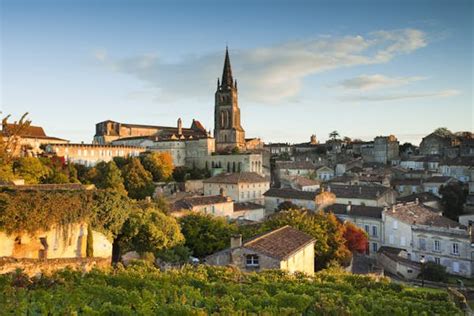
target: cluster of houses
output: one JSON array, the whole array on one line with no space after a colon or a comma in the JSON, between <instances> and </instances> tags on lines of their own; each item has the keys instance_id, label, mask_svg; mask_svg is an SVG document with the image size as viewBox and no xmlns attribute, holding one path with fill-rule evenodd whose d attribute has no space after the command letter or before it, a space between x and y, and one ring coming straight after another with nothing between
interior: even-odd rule
<instances>
[{"instance_id":1,"label":"cluster of houses","mask_svg":"<svg viewBox=\"0 0 474 316\"><path fill-rule=\"evenodd\" d=\"M109 120L97 123L93 142L89 144L73 144L63 139L47 136L41 127L30 126L21 132L17 155L52 155L60 157L67 163L72 162L89 166L118 157L133 157L152 151L171 153L174 165L209 170L212 176L196 185L184 185L183 192L164 193L171 203L173 215L179 217L191 212L200 212L247 224L263 221L285 202L310 210L323 210L333 212L342 221L351 221L366 231L369 237L367 256L374 258L389 272L406 277L416 277L421 258L444 265L450 273L471 277L474 249L471 245L471 224L474 218L474 189L474 136L469 132L455 134L435 132L423 138L419 148L410 144L401 146L394 135L376 137L371 141L353 141L334 137L322 145L313 134L308 142L298 144L278 143L265 145L257 138L245 138L245 132L241 125L237 84L232 76L229 55L226 51L223 74L215 93L214 122L214 135L195 119L189 128L184 128L180 118L175 127L123 123ZM238 235L231 241L231 247L208 258L207 263L222 265L232 263L250 270L277 268L293 271L312 272L314 252L314 240L290 227L285 227L249 241L242 241ZM468 188L469 193L465 207L467 214L461 216L457 222L444 217L441 203L442 187L458 185ZM16 125L3 122L1 133L3 137L9 137Z\"/></svg>"}]
</instances>

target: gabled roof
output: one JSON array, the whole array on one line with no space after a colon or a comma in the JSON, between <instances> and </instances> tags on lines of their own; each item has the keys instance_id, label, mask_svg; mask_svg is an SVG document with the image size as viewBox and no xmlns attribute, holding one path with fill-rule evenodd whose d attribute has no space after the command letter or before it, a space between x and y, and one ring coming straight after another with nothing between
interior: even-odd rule
<instances>
[{"instance_id":1,"label":"gabled roof","mask_svg":"<svg viewBox=\"0 0 474 316\"><path fill-rule=\"evenodd\" d=\"M285 226L254 238L244 243L243 247L276 259L284 260L301 249L310 244L315 242L315 239L311 236L289 226Z\"/></svg>"},{"instance_id":2,"label":"gabled roof","mask_svg":"<svg viewBox=\"0 0 474 316\"><path fill-rule=\"evenodd\" d=\"M263 194L266 197L274 197L286 199L298 199L303 200L314 201L317 194L317 192L300 191L298 190L287 188L271 188Z\"/></svg>"},{"instance_id":3,"label":"gabled roof","mask_svg":"<svg viewBox=\"0 0 474 316\"><path fill-rule=\"evenodd\" d=\"M386 211L386 215L391 217L396 218L401 221L410 225L420 225L440 227L459 228L465 227L459 223L441 215L440 213L422 204L410 203L405 204L398 204L391 207L393 208Z\"/></svg>"},{"instance_id":4,"label":"gabled roof","mask_svg":"<svg viewBox=\"0 0 474 316\"><path fill-rule=\"evenodd\" d=\"M334 204L327 207L326 206L326 210L331 212L337 215L343 215L361 217L365 217L378 219L382 218L383 207L375 207L359 205L352 205L342 204Z\"/></svg>"},{"instance_id":5,"label":"gabled roof","mask_svg":"<svg viewBox=\"0 0 474 316\"><path fill-rule=\"evenodd\" d=\"M327 190L335 194L337 198L344 198L367 199L377 199L383 195L393 190L389 188L380 185L374 186L376 185L345 185L331 184L327 186Z\"/></svg>"},{"instance_id":6,"label":"gabled roof","mask_svg":"<svg viewBox=\"0 0 474 316\"><path fill-rule=\"evenodd\" d=\"M269 182L269 179L258 174L254 172L242 172L240 173L223 173L210 178L203 181L203 183L217 183L230 184L251 183L262 183Z\"/></svg>"},{"instance_id":7,"label":"gabled roof","mask_svg":"<svg viewBox=\"0 0 474 316\"><path fill-rule=\"evenodd\" d=\"M212 196L201 196L187 197L177 201L173 203L172 210L177 210L175 211L186 209L191 209L196 206L210 205L229 202L229 203L233 202L228 197L220 195L214 195Z\"/></svg>"},{"instance_id":8,"label":"gabled roof","mask_svg":"<svg viewBox=\"0 0 474 316\"><path fill-rule=\"evenodd\" d=\"M396 201L404 203L411 202L415 202L417 198L420 203L427 202L441 201L441 199L433 194L429 192L424 192L420 193L417 193L402 197L398 197Z\"/></svg>"},{"instance_id":9,"label":"gabled roof","mask_svg":"<svg viewBox=\"0 0 474 316\"><path fill-rule=\"evenodd\" d=\"M238 203L234 203L233 207L234 205L233 211L236 212L242 211L253 210L263 209L265 207L262 205L250 202L240 202Z\"/></svg>"},{"instance_id":10,"label":"gabled roof","mask_svg":"<svg viewBox=\"0 0 474 316\"><path fill-rule=\"evenodd\" d=\"M434 176L425 180L424 183L444 183L448 182L452 180L454 180L454 178L447 176Z\"/></svg>"}]
</instances>

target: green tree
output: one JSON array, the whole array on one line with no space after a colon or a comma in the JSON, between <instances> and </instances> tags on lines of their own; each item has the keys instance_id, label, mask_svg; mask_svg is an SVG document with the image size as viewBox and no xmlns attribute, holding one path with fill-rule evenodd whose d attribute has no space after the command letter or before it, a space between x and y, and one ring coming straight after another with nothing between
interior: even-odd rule
<instances>
[{"instance_id":1,"label":"green tree","mask_svg":"<svg viewBox=\"0 0 474 316\"><path fill-rule=\"evenodd\" d=\"M94 257L94 247L93 232L91 226L92 225L88 225L87 230L87 234L86 253L86 257L90 258Z\"/></svg>"},{"instance_id":2,"label":"green tree","mask_svg":"<svg viewBox=\"0 0 474 316\"><path fill-rule=\"evenodd\" d=\"M134 208L125 222L119 236L119 241L123 250L134 250L141 253L146 252L151 252L155 253L160 250L174 247L183 243L184 239L183 235L180 231L180 228L175 218L171 217L156 209L146 209Z\"/></svg>"},{"instance_id":3,"label":"green tree","mask_svg":"<svg viewBox=\"0 0 474 316\"><path fill-rule=\"evenodd\" d=\"M224 217L215 217L208 214L191 214L180 219L181 230L185 238L185 245L192 251L194 256L201 258L223 249L230 245L230 237L238 231L237 225L228 223Z\"/></svg>"},{"instance_id":4,"label":"green tree","mask_svg":"<svg viewBox=\"0 0 474 316\"><path fill-rule=\"evenodd\" d=\"M453 134L448 128L444 127L439 127L441 128L437 128L433 133L437 134L437 135L445 137L450 136L454 135Z\"/></svg>"},{"instance_id":5,"label":"green tree","mask_svg":"<svg viewBox=\"0 0 474 316\"><path fill-rule=\"evenodd\" d=\"M294 210L298 210L302 208L295 204L290 201L285 201L281 203L278 206L276 211L283 211Z\"/></svg>"},{"instance_id":6,"label":"green tree","mask_svg":"<svg viewBox=\"0 0 474 316\"><path fill-rule=\"evenodd\" d=\"M143 166L138 158L132 158L128 164L124 166L123 173L125 187L128 192L129 197L136 199L143 199L148 196L152 195L154 191L154 185L152 180L152 176Z\"/></svg>"},{"instance_id":7,"label":"green tree","mask_svg":"<svg viewBox=\"0 0 474 316\"><path fill-rule=\"evenodd\" d=\"M168 181L172 176L174 166L173 165L173 161L171 155L167 152L153 152L145 155L142 160L142 163L145 169L151 173L153 177L153 181Z\"/></svg>"},{"instance_id":8,"label":"green tree","mask_svg":"<svg viewBox=\"0 0 474 316\"><path fill-rule=\"evenodd\" d=\"M0 182L8 182L14 179L15 177L13 170L13 164L11 163L6 163L4 164L0 164Z\"/></svg>"},{"instance_id":9,"label":"green tree","mask_svg":"<svg viewBox=\"0 0 474 316\"><path fill-rule=\"evenodd\" d=\"M441 202L444 209L444 215L447 217L456 221L458 220L458 216L464 214L464 205L466 201L468 195L468 191L461 183L455 183L440 187L439 193L442 195Z\"/></svg>"},{"instance_id":10,"label":"green tree","mask_svg":"<svg viewBox=\"0 0 474 316\"><path fill-rule=\"evenodd\" d=\"M51 169L44 165L38 158L32 157L22 157L15 161L13 166L15 174L21 178L23 178L27 184L37 184L50 175Z\"/></svg>"},{"instance_id":11,"label":"green tree","mask_svg":"<svg viewBox=\"0 0 474 316\"><path fill-rule=\"evenodd\" d=\"M340 134L335 130L336 131L332 131L329 135L329 136L332 140L336 140L339 136L340 138Z\"/></svg>"},{"instance_id":12,"label":"green tree","mask_svg":"<svg viewBox=\"0 0 474 316\"><path fill-rule=\"evenodd\" d=\"M269 231L287 225L304 232L315 238L315 251L316 261L315 265L317 269L326 267L329 262L333 260L345 266L350 260L351 254L346 245L346 240L344 237L344 227L332 213L319 212L315 213L305 210L289 210L277 213L270 217L262 226L263 231Z\"/></svg>"},{"instance_id":13,"label":"green tree","mask_svg":"<svg viewBox=\"0 0 474 316\"><path fill-rule=\"evenodd\" d=\"M107 189L112 190L125 195L127 194L121 172L118 168L114 161L108 162L102 162L96 165L96 169L97 173L95 176L95 184L98 188L103 189Z\"/></svg>"},{"instance_id":14,"label":"green tree","mask_svg":"<svg viewBox=\"0 0 474 316\"><path fill-rule=\"evenodd\" d=\"M116 191L108 190L98 190L94 192L93 201L93 213L94 215L91 221L93 228L98 230L110 237L114 239L118 236L124 223L127 219L131 211L135 207L128 197Z\"/></svg>"},{"instance_id":15,"label":"green tree","mask_svg":"<svg viewBox=\"0 0 474 316\"><path fill-rule=\"evenodd\" d=\"M423 271L420 273L419 278L423 277L427 280L438 282L446 282L448 279L448 274L446 270L446 267L435 263L436 262L428 261L422 268Z\"/></svg>"}]
</instances>

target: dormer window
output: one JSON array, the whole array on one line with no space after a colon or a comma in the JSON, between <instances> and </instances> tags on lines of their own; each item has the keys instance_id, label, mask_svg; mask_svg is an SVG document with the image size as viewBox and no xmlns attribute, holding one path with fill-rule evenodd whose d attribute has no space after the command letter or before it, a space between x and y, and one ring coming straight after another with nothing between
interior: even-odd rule
<instances>
[{"instance_id":1,"label":"dormer window","mask_svg":"<svg viewBox=\"0 0 474 316\"><path fill-rule=\"evenodd\" d=\"M257 255L253 254L251 255L247 255L246 258L246 266L249 267L259 267L259 257Z\"/></svg>"}]
</instances>

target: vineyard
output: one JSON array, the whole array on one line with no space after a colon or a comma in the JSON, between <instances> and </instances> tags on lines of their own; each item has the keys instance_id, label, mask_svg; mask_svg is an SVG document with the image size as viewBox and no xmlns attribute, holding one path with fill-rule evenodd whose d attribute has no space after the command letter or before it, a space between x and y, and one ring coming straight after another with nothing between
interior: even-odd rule
<instances>
[{"instance_id":1,"label":"vineyard","mask_svg":"<svg viewBox=\"0 0 474 316\"><path fill-rule=\"evenodd\" d=\"M328 270L317 273L313 278L307 278L302 275L288 275L280 271L268 271L261 273L244 273L232 268L224 268L201 266L163 272L143 263L127 268L119 268L108 271L95 270L85 275L79 272L64 270L51 276L31 279L20 273L0 276L0 309L4 314L13 315L201 315L213 314L320 315L456 315L462 314L449 299L447 292L408 287L393 283L384 278L378 280L368 276L353 275L336 270Z\"/></svg>"}]
</instances>

